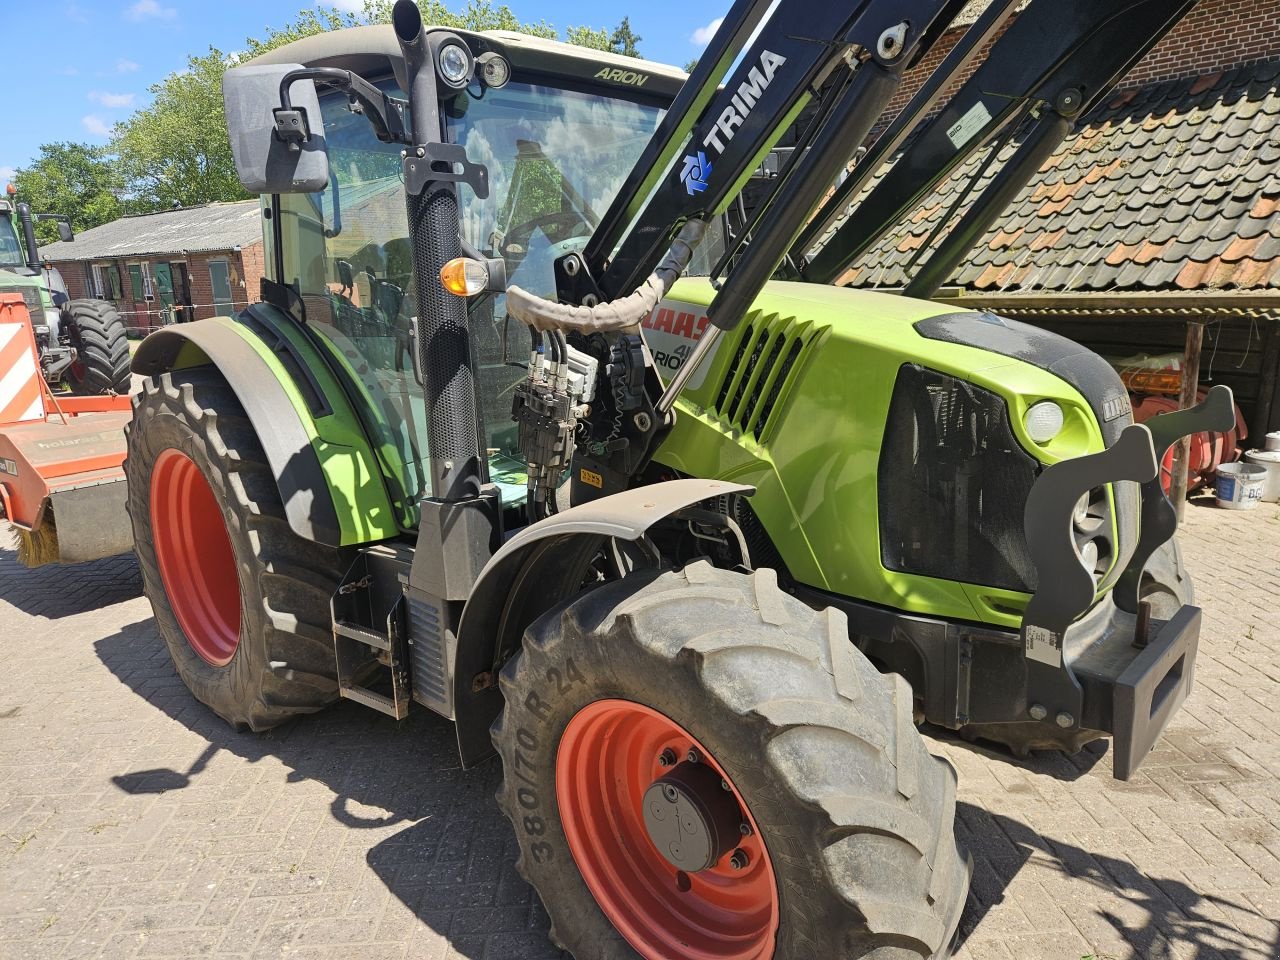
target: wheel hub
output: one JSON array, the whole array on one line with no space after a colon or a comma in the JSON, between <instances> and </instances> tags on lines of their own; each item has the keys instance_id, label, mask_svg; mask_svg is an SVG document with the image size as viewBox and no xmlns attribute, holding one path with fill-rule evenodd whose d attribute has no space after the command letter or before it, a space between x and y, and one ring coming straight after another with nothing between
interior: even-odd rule
<instances>
[{"instance_id":1,"label":"wheel hub","mask_svg":"<svg viewBox=\"0 0 1280 960\"><path fill-rule=\"evenodd\" d=\"M643 804L645 827L656 850L673 866L688 873L695 873L711 868L736 847L742 835L743 817L736 800L721 777L706 765L693 761L685 761L649 786L644 795Z\"/></svg>"},{"instance_id":2,"label":"wheel hub","mask_svg":"<svg viewBox=\"0 0 1280 960\"><path fill-rule=\"evenodd\" d=\"M643 960L765 960L773 956L780 913L777 884L769 854L746 799L714 755L685 728L648 706L622 699L601 699L584 706L568 723L556 753L556 791L559 815L573 859L596 903Z\"/></svg>"}]
</instances>

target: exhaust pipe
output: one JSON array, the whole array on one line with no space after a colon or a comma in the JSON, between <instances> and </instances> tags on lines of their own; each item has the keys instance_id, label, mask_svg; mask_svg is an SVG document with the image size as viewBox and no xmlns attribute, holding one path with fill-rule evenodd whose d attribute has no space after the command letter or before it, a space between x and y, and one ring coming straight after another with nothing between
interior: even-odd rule
<instances>
[{"instance_id":1,"label":"exhaust pipe","mask_svg":"<svg viewBox=\"0 0 1280 960\"><path fill-rule=\"evenodd\" d=\"M40 262L37 250L37 245L31 211L29 204L23 202L17 204L16 208L19 220L22 227L27 259L27 265L34 271L40 272Z\"/></svg>"},{"instance_id":2,"label":"exhaust pipe","mask_svg":"<svg viewBox=\"0 0 1280 960\"><path fill-rule=\"evenodd\" d=\"M406 192L407 217L416 278L416 307L419 333L416 350L424 388L431 496L437 500L456 501L477 498L487 478L487 465L481 456L481 434L466 300L446 292L439 278L441 267L461 254L459 200L455 183L443 180L427 182L419 193ZM413 162L416 151L443 141L437 93L436 72L417 5L410 0L397 0L391 20L405 61L414 141L407 163Z\"/></svg>"},{"instance_id":3,"label":"exhaust pipe","mask_svg":"<svg viewBox=\"0 0 1280 960\"><path fill-rule=\"evenodd\" d=\"M420 144L439 139L439 130L428 130L430 123L438 117L436 109L419 110L417 105L431 103L435 98L433 67L424 34L420 9L413 0L397 0L392 10L392 23L404 60L407 77L407 90L410 96L414 140Z\"/></svg>"}]
</instances>

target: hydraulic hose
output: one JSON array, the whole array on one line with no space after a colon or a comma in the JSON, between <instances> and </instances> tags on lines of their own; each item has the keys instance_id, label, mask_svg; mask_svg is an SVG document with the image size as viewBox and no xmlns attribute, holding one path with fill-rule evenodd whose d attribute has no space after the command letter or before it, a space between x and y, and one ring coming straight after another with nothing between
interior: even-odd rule
<instances>
[{"instance_id":1,"label":"hydraulic hose","mask_svg":"<svg viewBox=\"0 0 1280 960\"><path fill-rule=\"evenodd\" d=\"M684 224L661 263L639 288L627 297L591 306L576 306L557 303L532 294L517 286L510 286L505 293L508 314L536 330L578 331L584 333L634 330L655 307L687 267L706 230L706 220L692 219Z\"/></svg>"}]
</instances>

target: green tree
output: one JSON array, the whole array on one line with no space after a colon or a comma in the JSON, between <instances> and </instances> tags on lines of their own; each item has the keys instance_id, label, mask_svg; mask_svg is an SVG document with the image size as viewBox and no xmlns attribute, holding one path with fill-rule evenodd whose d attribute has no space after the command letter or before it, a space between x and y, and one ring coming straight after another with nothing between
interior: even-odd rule
<instances>
[{"instance_id":1,"label":"green tree","mask_svg":"<svg viewBox=\"0 0 1280 960\"><path fill-rule=\"evenodd\" d=\"M609 33L604 29L598 29L585 26L572 26L566 29L565 36L566 42L587 48L611 52L612 48Z\"/></svg>"},{"instance_id":2,"label":"green tree","mask_svg":"<svg viewBox=\"0 0 1280 960\"><path fill-rule=\"evenodd\" d=\"M247 198L236 176L227 130L221 88L222 76L235 59L212 47L207 54L189 57L186 70L170 75L150 88L152 103L115 126L111 146L130 195L142 209L157 209Z\"/></svg>"},{"instance_id":3,"label":"green tree","mask_svg":"<svg viewBox=\"0 0 1280 960\"><path fill-rule=\"evenodd\" d=\"M204 54L190 56L185 70L172 74L150 88L152 102L115 127L109 150L116 157L113 166L133 209L140 211L246 198L236 176L226 125L221 88L222 76L230 66L301 38L341 28L390 21L393 0L367 0L361 13L351 13L324 6L301 10L291 22L280 28L268 28L263 36L247 38L243 53L229 54L212 47ZM523 21L506 5L486 0L467 0L460 10L451 10L443 0L418 0L424 23L467 30L509 30L549 39L559 38L559 31L545 20ZM570 26L563 36L568 42L600 50L616 50L633 55L640 38L634 35L626 18L615 31Z\"/></svg>"},{"instance_id":4,"label":"green tree","mask_svg":"<svg viewBox=\"0 0 1280 960\"><path fill-rule=\"evenodd\" d=\"M614 30L610 37L610 48L616 53L626 56L636 58L640 57L638 46L643 38L634 33L629 22L629 17L625 15L621 22Z\"/></svg>"},{"instance_id":5,"label":"green tree","mask_svg":"<svg viewBox=\"0 0 1280 960\"><path fill-rule=\"evenodd\" d=\"M18 199L31 205L34 212L63 214L69 217L75 230L84 230L116 219L126 211L120 198L124 185L115 165L101 148L82 143L60 142L42 145L38 157L28 166L18 170L14 178ZM35 224L38 242L45 243L58 239L56 224L48 220Z\"/></svg>"},{"instance_id":6,"label":"green tree","mask_svg":"<svg viewBox=\"0 0 1280 960\"><path fill-rule=\"evenodd\" d=\"M496 6L489 0L468 0L462 10L455 13L439 0L417 0L424 24L477 31L488 30L509 30L549 39L558 39L558 34L554 26L544 20L524 22L519 19L507 5L501 4ZM363 13L359 16L363 23L389 23L394 0L366 0Z\"/></svg>"}]
</instances>

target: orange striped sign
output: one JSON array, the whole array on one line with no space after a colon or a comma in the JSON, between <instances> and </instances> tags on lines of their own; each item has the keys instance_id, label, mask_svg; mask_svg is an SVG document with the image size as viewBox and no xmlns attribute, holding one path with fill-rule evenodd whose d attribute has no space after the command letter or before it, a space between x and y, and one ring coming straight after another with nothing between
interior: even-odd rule
<instances>
[{"instance_id":1,"label":"orange striped sign","mask_svg":"<svg viewBox=\"0 0 1280 960\"><path fill-rule=\"evenodd\" d=\"M19 294L0 294L0 424L39 420L45 417L41 387L41 378L33 332L25 305Z\"/></svg>"}]
</instances>

